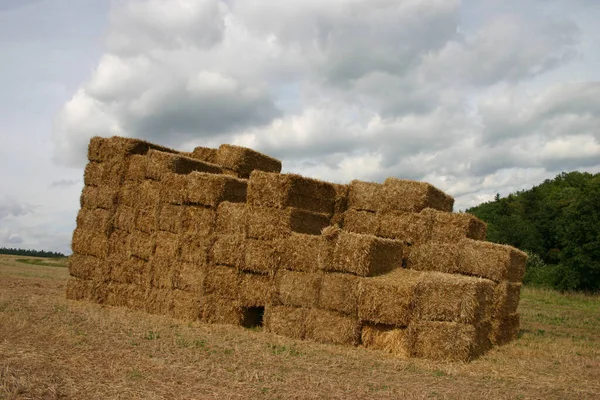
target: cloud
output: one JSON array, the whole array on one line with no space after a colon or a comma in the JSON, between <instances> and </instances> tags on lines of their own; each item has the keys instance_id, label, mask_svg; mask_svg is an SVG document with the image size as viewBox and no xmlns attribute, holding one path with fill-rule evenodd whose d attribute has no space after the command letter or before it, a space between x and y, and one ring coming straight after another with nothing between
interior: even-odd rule
<instances>
[{"instance_id":1,"label":"cloud","mask_svg":"<svg viewBox=\"0 0 600 400\"><path fill-rule=\"evenodd\" d=\"M62 179L55 181L51 182L50 187L51 188L62 188L74 186L80 184L80 180Z\"/></svg>"},{"instance_id":2,"label":"cloud","mask_svg":"<svg viewBox=\"0 0 600 400\"><path fill-rule=\"evenodd\" d=\"M17 203L14 199L7 197L2 197L0 200L0 220L10 217L19 217L28 215L33 213L37 207L30 204L24 203Z\"/></svg>"}]
</instances>

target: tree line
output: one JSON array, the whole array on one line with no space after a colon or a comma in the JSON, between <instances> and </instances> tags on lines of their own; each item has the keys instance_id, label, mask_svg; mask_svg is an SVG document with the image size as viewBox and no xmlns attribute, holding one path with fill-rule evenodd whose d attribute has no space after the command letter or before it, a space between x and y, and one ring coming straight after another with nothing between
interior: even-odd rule
<instances>
[{"instance_id":1,"label":"tree line","mask_svg":"<svg viewBox=\"0 0 600 400\"><path fill-rule=\"evenodd\" d=\"M571 172L560 174L554 178L528 190L519 191L504 198L496 195L494 201L483 203L466 211L485 221L488 225L487 239L493 242L511 245L525 251L529 254L528 268L523 283L554 288L560 290L573 290L596 291L600 290L600 174Z\"/></svg>"},{"instance_id":2,"label":"tree line","mask_svg":"<svg viewBox=\"0 0 600 400\"><path fill-rule=\"evenodd\" d=\"M65 257L64 253L41 250L22 249L12 248L8 248L0 247L0 254L12 255L27 256L41 257L50 258L54 258Z\"/></svg>"}]
</instances>

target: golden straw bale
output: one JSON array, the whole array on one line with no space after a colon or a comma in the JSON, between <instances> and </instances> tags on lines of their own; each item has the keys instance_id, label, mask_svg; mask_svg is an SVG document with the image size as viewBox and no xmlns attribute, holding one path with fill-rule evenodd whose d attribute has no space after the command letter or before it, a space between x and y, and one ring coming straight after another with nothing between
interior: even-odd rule
<instances>
[{"instance_id":1,"label":"golden straw bale","mask_svg":"<svg viewBox=\"0 0 600 400\"><path fill-rule=\"evenodd\" d=\"M177 205L169 204L161 204L161 205L158 211L157 226L158 230L172 233L177 234L182 231L181 223L183 211L185 207Z\"/></svg>"},{"instance_id":2,"label":"golden straw bale","mask_svg":"<svg viewBox=\"0 0 600 400\"><path fill-rule=\"evenodd\" d=\"M137 199L138 203L134 206L141 207L158 207L160 200L160 192L161 186L160 182L150 180L146 180L139 184L138 189L139 194Z\"/></svg>"},{"instance_id":3,"label":"golden straw bale","mask_svg":"<svg viewBox=\"0 0 600 400\"><path fill-rule=\"evenodd\" d=\"M78 213L76 221L77 221L77 227L87 230L92 230L107 235L113 230L113 213L107 210L101 209L91 209L81 208Z\"/></svg>"},{"instance_id":4,"label":"golden straw bale","mask_svg":"<svg viewBox=\"0 0 600 400\"><path fill-rule=\"evenodd\" d=\"M239 293L239 299L244 307L252 307L261 306L263 307L274 302L276 297L276 288L275 281L273 276L244 272L240 274Z\"/></svg>"},{"instance_id":5,"label":"golden straw bale","mask_svg":"<svg viewBox=\"0 0 600 400\"><path fill-rule=\"evenodd\" d=\"M92 256L75 253L69 257L68 266L70 275L82 279L92 279L100 282L107 281L110 277L111 264L104 259Z\"/></svg>"},{"instance_id":6,"label":"golden straw bale","mask_svg":"<svg viewBox=\"0 0 600 400\"><path fill-rule=\"evenodd\" d=\"M474 356L478 347L477 341L479 337L476 329L473 325L451 322L429 321L415 321L409 325L409 340L411 351L411 357L417 357L435 360L460 361L470 361Z\"/></svg>"},{"instance_id":7,"label":"golden straw bale","mask_svg":"<svg viewBox=\"0 0 600 400\"><path fill-rule=\"evenodd\" d=\"M250 176L248 187L248 204L258 207L286 208L290 207L313 212L327 214L329 218L334 211L336 196L336 191L333 184L309 178L294 174L284 174L264 172L256 170Z\"/></svg>"},{"instance_id":8,"label":"golden straw bale","mask_svg":"<svg viewBox=\"0 0 600 400\"><path fill-rule=\"evenodd\" d=\"M129 232L118 230L114 230L110 235L108 239L108 253L107 257L109 261L117 263L128 258L130 245L129 246L130 236Z\"/></svg>"},{"instance_id":9,"label":"golden straw bale","mask_svg":"<svg viewBox=\"0 0 600 400\"><path fill-rule=\"evenodd\" d=\"M241 265L237 266L243 270L263 274L274 274L278 268L280 257L276 243L273 241L265 241L261 240L247 239L244 246L245 252L245 257L244 261Z\"/></svg>"},{"instance_id":10,"label":"golden straw bale","mask_svg":"<svg viewBox=\"0 0 600 400\"><path fill-rule=\"evenodd\" d=\"M85 255L94 256L101 258L106 258L108 254L108 236L98 231L79 228L76 228L73 234L71 247L74 253L77 253Z\"/></svg>"},{"instance_id":11,"label":"golden straw bale","mask_svg":"<svg viewBox=\"0 0 600 400\"><path fill-rule=\"evenodd\" d=\"M135 210L135 229L145 233L151 234L154 233L157 229L158 214L159 208L156 206L141 206Z\"/></svg>"},{"instance_id":12,"label":"golden straw bale","mask_svg":"<svg viewBox=\"0 0 600 400\"><path fill-rule=\"evenodd\" d=\"M188 175L182 175L174 173L165 173L158 185L159 193L159 201L162 203L166 203L179 205L184 203L186 200L186 192L188 177Z\"/></svg>"},{"instance_id":13,"label":"golden straw bale","mask_svg":"<svg viewBox=\"0 0 600 400\"><path fill-rule=\"evenodd\" d=\"M129 298L127 290L128 285L126 284L115 282L111 282L106 285L106 299L105 304L110 306L123 307L127 307Z\"/></svg>"},{"instance_id":14,"label":"golden straw bale","mask_svg":"<svg viewBox=\"0 0 600 400\"><path fill-rule=\"evenodd\" d=\"M127 167L126 158L117 157L103 162L102 161L102 166L101 185L105 185L110 187L114 189L118 188L123 181Z\"/></svg>"},{"instance_id":15,"label":"golden straw bale","mask_svg":"<svg viewBox=\"0 0 600 400\"><path fill-rule=\"evenodd\" d=\"M166 315L172 315L173 297L173 291L168 289L152 288L146 291L145 311L151 314Z\"/></svg>"},{"instance_id":16,"label":"golden straw bale","mask_svg":"<svg viewBox=\"0 0 600 400\"><path fill-rule=\"evenodd\" d=\"M156 288L172 290L174 287L174 279L176 272L175 270L177 261L173 258L155 257L150 260L151 266L151 286Z\"/></svg>"},{"instance_id":17,"label":"golden straw bale","mask_svg":"<svg viewBox=\"0 0 600 400\"><path fill-rule=\"evenodd\" d=\"M81 279L72 276L68 279L66 287L66 298L72 300L90 300L92 296L91 294L91 290L92 281L88 280Z\"/></svg>"},{"instance_id":18,"label":"golden straw bale","mask_svg":"<svg viewBox=\"0 0 600 400\"><path fill-rule=\"evenodd\" d=\"M196 171L214 174L220 174L223 170L216 165L205 162L178 154L168 153L155 150L150 150L147 155L146 177L153 180L161 180L165 174L169 173L186 174Z\"/></svg>"},{"instance_id":19,"label":"golden straw bale","mask_svg":"<svg viewBox=\"0 0 600 400\"><path fill-rule=\"evenodd\" d=\"M378 235L379 229L379 223L377 214L369 211L362 211L351 209L344 213L343 220L343 230L354 233L372 235Z\"/></svg>"},{"instance_id":20,"label":"golden straw bale","mask_svg":"<svg viewBox=\"0 0 600 400\"><path fill-rule=\"evenodd\" d=\"M360 320L379 324L383 324L403 326L407 326L411 319L416 289L422 275L420 272L400 269L394 271L384 275L368 278L359 278L358 296L358 315Z\"/></svg>"},{"instance_id":21,"label":"golden straw bale","mask_svg":"<svg viewBox=\"0 0 600 400\"><path fill-rule=\"evenodd\" d=\"M408 329L405 327L397 327L389 325L375 324L366 324L362 326L361 337L361 341L363 346L368 349L381 350L388 353L405 358L410 356L410 352L408 336Z\"/></svg>"},{"instance_id":22,"label":"golden straw bale","mask_svg":"<svg viewBox=\"0 0 600 400\"><path fill-rule=\"evenodd\" d=\"M428 242L431 238L431 230L432 220L418 213L399 211L392 211L378 214L378 224L379 228L378 235L385 238L401 240L405 241L410 244L414 245Z\"/></svg>"},{"instance_id":23,"label":"golden straw bale","mask_svg":"<svg viewBox=\"0 0 600 400\"><path fill-rule=\"evenodd\" d=\"M245 267L244 266L246 255L246 238L242 235L215 235L215 240L210 255L211 262L217 265L224 265L241 269Z\"/></svg>"},{"instance_id":24,"label":"golden straw bale","mask_svg":"<svg viewBox=\"0 0 600 400\"><path fill-rule=\"evenodd\" d=\"M130 181L140 183L146 179L147 161L147 156L145 155L135 154L127 157L126 161L127 167L124 176L124 181Z\"/></svg>"},{"instance_id":25,"label":"golden straw bale","mask_svg":"<svg viewBox=\"0 0 600 400\"><path fill-rule=\"evenodd\" d=\"M131 283L134 284L143 289L149 289L152 284L152 266L151 262L134 256L131 256L128 262L129 272L131 279Z\"/></svg>"},{"instance_id":26,"label":"golden straw bale","mask_svg":"<svg viewBox=\"0 0 600 400\"><path fill-rule=\"evenodd\" d=\"M473 324L490 319L494 290L494 282L485 279L433 272L426 272L422 277L415 290L413 317L422 320L447 321Z\"/></svg>"},{"instance_id":27,"label":"golden straw bale","mask_svg":"<svg viewBox=\"0 0 600 400\"><path fill-rule=\"evenodd\" d=\"M329 225L329 218L327 215L294 208L281 209L264 207L248 207L246 219L246 233L249 238L265 240L270 240L289 236L292 232L319 235L322 229Z\"/></svg>"},{"instance_id":28,"label":"golden straw bale","mask_svg":"<svg viewBox=\"0 0 600 400\"><path fill-rule=\"evenodd\" d=\"M150 234L136 230L131 233L129 241L129 253L132 255L145 260L149 260L154 253L155 243L153 236Z\"/></svg>"},{"instance_id":29,"label":"golden straw bale","mask_svg":"<svg viewBox=\"0 0 600 400\"><path fill-rule=\"evenodd\" d=\"M245 235L247 207L245 203L234 203L225 201L219 204L217 211L215 232L220 235L233 234L238 234Z\"/></svg>"},{"instance_id":30,"label":"golden straw bale","mask_svg":"<svg viewBox=\"0 0 600 400\"><path fill-rule=\"evenodd\" d=\"M264 327L266 331L291 338L296 339L304 339L306 331L306 322L308 311L308 309L295 307L267 305L265 308L264 319Z\"/></svg>"},{"instance_id":31,"label":"golden straw bale","mask_svg":"<svg viewBox=\"0 0 600 400\"><path fill-rule=\"evenodd\" d=\"M178 153L174 150L137 139L114 136L110 138L95 137L91 138L88 148L88 159L91 161L101 162L110 160L116 158L122 158L129 155L136 154L145 154L151 149L153 149L165 152Z\"/></svg>"},{"instance_id":32,"label":"golden straw bale","mask_svg":"<svg viewBox=\"0 0 600 400\"><path fill-rule=\"evenodd\" d=\"M347 204L347 208L350 209L375 212L379 210L378 205L382 195L383 185L378 183L361 181L359 180L354 180L350 182L349 187Z\"/></svg>"},{"instance_id":33,"label":"golden straw bale","mask_svg":"<svg viewBox=\"0 0 600 400\"><path fill-rule=\"evenodd\" d=\"M282 270L276 275L279 299L284 305L302 307L316 307L318 303L320 288L321 286L322 274L314 273L307 273Z\"/></svg>"},{"instance_id":34,"label":"golden straw bale","mask_svg":"<svg viewBox=\"0 0 600 400\"><path fill-rule=\"evenodd\" d=\"M384 239L369 235L364 235L346 232L341 232L336 242L333 257L333 262L327 269L333 271L351 273L361 276L372 276L382 274L397 268L401 268L405 245L403 242L389 239Z\"/></svg>"},{"instance_id":35,"label":"golden straw bale","mask_svg":"<svg viewBox=\"0 0 600 400\"><path fill-rule=\"evenodd\" d=\"M99 208L113 211L118 201L118 189L103 184L98 186L86 186L82 191L80 202L81 207L91 209Z\"/></svg>"},{"instance_id":36,"label":"golden straw bale","mask_svg":"<svg viewBox=\"0 0 600 400\"><path fill-rule=\"evenodd\" d=\"M504 317L517 312L520 299L521 283L514 283L503 281L495 285L494 297L493 316L494 319Z\"/></svg>"},{"instance_id":37,"label":"golden straw bale","mask_svg":"<svg viewBox=\"0 0 600 400\"><path fill-rule=\"evenodd\" d=\"M173 272L173 288L201 295L204 290L204 283L208 270L207 266L201 264L197 264L189 262L177 261L172 264Z\"/></svg>"},{"instance_id":38,"label":"golden straw bale","mask_svg":"<svg viewBox=\"0 0 600 400\"><path fill-rule=\"evenodd\" d=\"M216 295L223 299L238 300L239 298L239 288L241 277L237 269L226 266L211 266L207 271L204 283L204 293L208 295Z\"/></svg>"},{"instance_id":39,"label":"golden straw bale","mask_svg":"<svg viewBox=\"0 0 600 400\"><path fill-rule=\"evenodd\" d=\"M199 206L186 205L182 207L182 211L180 217L181 233L188 234L201 235L208 236L212 235L215 229L216 212L210 208Z\"/></svg>"},{"instance_id":40,"label":"golden straw bale","mask_svg":"<svg viewBox=\"0 0 600 400\"><path fill-rule=\"evenodd\" d=\"M460 272L459 265L459 259L460 249L459 245L452 243L440 243L431 242L418 245L411 246L408 253L406 266L410 269L425 271L433 271L451 273L456 273Z\"/></svg>"},{"instance_id":41,"label":"golden straw bale","mask_svg":"<svg viewBox=\"0 0 600 400\"><path fill-rule=\"evenodd\" d=\"M180 236L180 259L183 261L205 266L209 264L209 257L214 241L214 236L207 236L203 234L184 234Z\"/></svg>"},{"instance_id":42,"label":"golden straw bale","mask_svg":"<svg viewBox=\"0 0 600 400\"><path fill-rule=\"evenodd\" d=\"M308 309L306 319L306 328L305 339L321 343L358 345L360 338L361 326L356 317L352 317L331 311L314 309Z\"/></svg>"},{"instance_id":43,"label":"golden straw bale","mask_svg":"<svg viewBox=\"0 0 600 400\"><path fill-rule=\"evenodd\" d=\"M132 232L135 228L136 210L132 207L123 204L119 204L116 209L113 221L114 228L128 232Z\"/></svg>"},{"instance_id":44,"label":"golden straw bale","mask_svg":"<svg viewBox=\"0 0 600 400\"><path fill-rule=\"evenodd\" d=\"M222 144L216 152L215 163L222 166L227 169L234 171L242 178L248 178L252 171L256 170L279 173L281 170L281 161L248 148L226 144Z\"/></svg>"},{"instance_id":45,"label":"golden straw bale","mask_svg":"<svg viewBox=\"0 0 600 400\"><path fill-rule=\"evenodd\" d=\"M332 185L335 191L335 197L334 214L343 214L347 210L348 206L349 185L338 184L332 183Z\"/></svg>"},{"instance_id":46,"label":"golden straw bale","mask_svg":"<svg viewBox=\"0 0 600 400\"><path fill-rule=\"evenodd\" d=\"M197 294L175 289L172 294L172 303L171 316L174 318L189 321L195 321L201 318L203 307L203 303L201 299Z\"/></svg>"},{"instance_id":47,"label":"golden straw bale","mask_svg":"<svg viewBox=\"0 0 600 400\"><path fill-rule=\"evenodd\" d=\"M443 211L452 212L454 201L452 197L431 185L427 183L395 178L392 177L385 179L383 193L380 199L378 211L402 211L419 212L426 208L431 208Z\"/></svg>"},{"instance_id":48,"label":"golden straw bale","mask_svg":"<svg viewBox=\"0 0 600 400\"><path fill-rule=\"evenodd\" d=\"M520 316L518 313L514 313L507 316L492 320L492 329L489 338L494 345L502 345L517 339L520 331Z\"/></svg>"},{"instance_id":49,"label":"golden straw bale","mask_svg":"<svg viewBox=\"0 0 600 400\"><path fill-rule=\"evenodd\" d=\"M180 243L178 235L169 232L165 232L159 231L154 234L155 246L154 256L166 259L177 259L180 254Z\"/></svg>"},{"instance_id":50,"label":"golden straw bale","mask_svg":"<svg viewBox=\"0 0 600 400\"><path fill-rule=\"evenodd\" d=\"M241 325L244 319L244 310L239 301L234 301L214 295L203 297L202 304L203 302L202 313L202 322L217 324Z\"/></svg>"},{"instance_id":51,"label":"golden straw bale","mask_svg":"<svg viewBox=\"0 0 600 400\"><path fill-rule=\"evenodd\" d=\"M319 308L335 311L350 315L356 316L358 309L358 286L359 278L350 274L332 273L323 274L318 304Z\"/></svg>"},{"instance_id":52,"label":"golden straw bale","mask_svg":"<svg viewBox=\"0 0 600 400\"><path fill-rule=\"evenodd\" d=\"M217 153L217 149L198 146L189 154L189 157L193 158L210 163L217 164L215 161Z\"/></svg>"},{"instance_id":53,"label":"golden straw bale","mask_svg":"<svg viewBox=\"0 0 600 400\"><path fill-rule=\"evenodd\" d=\"M120 187L118 191L118 206L125 206L134 208L139 207L140 203L141 189L141 184L130 182L124 182Z\"/></svg>"},{"instance_id":54,"label":"golden straw bale","mask_svg":"<svg viewBox=\"0 0 600 400\"><path fill-rule=\"evenodd\" d=\"M328 250L329 245L322 235L312 235L292 232L290 236L277 240L278 254L280 258L279 261L281 268L295 271L308 272L313 272L324 269L331 263L331 251Z\"/></svg>"},{"instance_id":55,"label":"golden straw bale","mask_svg":"<svg viewBox=\"0 0 600 400\"><path fill-rule=\"evenodd\" d=\"M468 238L478 240L485 240L487 227L485 223L471 214L461 213L453 213L440 211L429 208L427 208L418 213L431 221L431 240L435 242L458 242L462 239Z\"/></svg>"},{"instance_id":56,"label":"golden straw bale","mask_svg":"<svg viewBox=\"0 0 600 400\"><path fill-rule=\"evenodd\" d=\"M234 202L246 202L247 181L224 175L217 175L208 173L194 172L186 176L187 182L185 197L186 202L192 204L197 204L216 208L220 203L225 201Z\"/></svg>"},{"instance_id":57,"label":"golden straw bale","mask_svg":"<svg viewBox=\"0 0 600 400\"><path fill-rule=\"evenodd\" d=\"M102 180L103 164L99 162L88 162L85 168L84 173L84 186L98 186L102 184Z\"/></svg>"},{"instance_id":58,"label":"golden straw bale","mask_svg":"<svg viewBox=\"0 0 600 400\"><path fill-rule=\"evenodd\" d=\"M133 276L136 271L137 267L137 263L141 260L137 258L129 257L126 256L120 259L109 259L108 263L110 264L110 276L109 274L110 281L124 284L128 284L133 283Z\"/></svg>"},{"instance_id":59,"label":"golden straw bale","mask_svg":"<svg viewBox=\"0 0 600 400\"><path fill-rule=\"evenodd\" d=\"M499 282L503 280L507 280L511 282L520 282L524 274L527 257L526 253L510 246L469 239L464 239L460 243L459 269L461 273L487 278Z\"/></svg>"}]
</instances>

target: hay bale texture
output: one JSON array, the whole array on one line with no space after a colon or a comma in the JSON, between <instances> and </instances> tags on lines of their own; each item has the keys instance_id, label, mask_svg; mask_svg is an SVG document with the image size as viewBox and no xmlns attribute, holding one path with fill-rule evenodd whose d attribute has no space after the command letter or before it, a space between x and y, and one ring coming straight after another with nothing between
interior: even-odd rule
<instances>
[{"instance_id":1,"label":"hay bale texture","mask_svg":"<svg viewBox=\"0 0 600 400\"><path fill-rule=\"evenodd\" d=\"M486 224L471 215L452 212L453 198L427 183L391 178L380 184L355 180L346 185L325 182L292 174L281 174L281 161L247 148L224 144L217 148L197 147L191 152L180 152L136 139L94 137L90 142L77 223L72 242L66 298L128 308L188 321L249 326L263 325L266 331L298 339L345 345L358 345L404 357L468 361L484 353L491 347L517 339L520 319L517 310L526 255L511 247L485 242Z\"/></svg>"}]
</instances>

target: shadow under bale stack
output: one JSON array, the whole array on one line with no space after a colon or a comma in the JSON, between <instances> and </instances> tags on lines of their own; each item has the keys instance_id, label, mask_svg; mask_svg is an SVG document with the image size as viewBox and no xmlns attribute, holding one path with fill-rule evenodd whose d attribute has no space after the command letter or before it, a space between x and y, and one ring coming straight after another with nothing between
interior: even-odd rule
<instances>
[{"instance_id":1,"label":"shadow under bale stack","mask_svg":"<svg viewBox=\"0 0 600 400\"><path fill-rule=\"evenodd\" d=\"M518 305L526 255L511 247L485 242L486 224L471 215L451 212L455 199L426 183L390 178L382 184L355 180L346 185L330 183L291 174L281 174L281 161L249 149L225 144L216 149L198 147L187 154L136 139L95 137L90 142L79 214L73 237L66 297L171 316L177 319L246 326L264 326L264 330L293 338L333 344L358 345L400 356L467 361L485 353L491 346L515 340L519 330Z\"/></svg>"}]
</instances>

